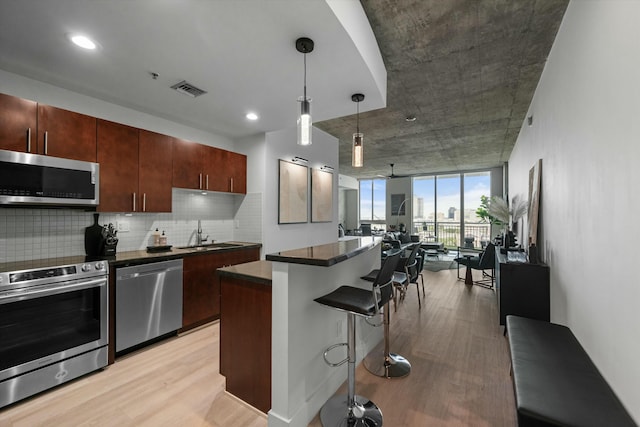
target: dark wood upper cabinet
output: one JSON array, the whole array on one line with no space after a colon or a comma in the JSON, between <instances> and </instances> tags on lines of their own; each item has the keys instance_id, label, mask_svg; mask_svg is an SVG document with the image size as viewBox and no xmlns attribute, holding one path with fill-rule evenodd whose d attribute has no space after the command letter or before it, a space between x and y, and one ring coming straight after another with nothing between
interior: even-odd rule
<instances>
[{"instance_id":1,"label":"dark wood upper cabinet","mask_svg":"<svg viewBox=\"0 0 640 427\"><path fill-rule=\"evenodd\" d=\"M36 139L37 127L37 103L33 101L23 99L4 94L0 94L0 149L15 151L37 153L37 143Z\"/></svg>"},{"instance_id":2,"label":"dark wood upper cabinet","mask_svg":"<svg viewBox=\"0 0 640 427\"><path fill-rule=\"evenodd\" d=\"M102 212L172 212L172 164L173 138L160 134L98 119L98 160L100 164L101 182L100 204L98 210Z\"/></svg>"},{"instance_id":3,"label":"dark wood upper cabinet","mask_svg":"<svg viewBox=\"0 0 640 427\"><path fill-rule=\"evenodd\" d=\"M125 125L98 119L97 124L97 159L100 166L100 203L97 211L104 212L127 212L142 211L138 198L139 193L138 186L138 172L139 152L138 129Z\"/></svg>"},{"instance_id":4,"label":"dark wood upper cabinet","mask_svg":"<svg viewBox=\"0 0 640 427\"><path fill-rule=\"evenodd\" d=\"M246 194L246 156L244 155L217 148L182 140L176 139L174 143L173 178L173 187Z\"/></svg>"},{"instance_id":5,"label":"dark wood upper cabinet","mask_svg":"<svg viewBox=\"0 0 640 427\"><path fill-rule=\"evenodd\" d=\"M206 147L200 144L176 138L174 139L173 160L173 166L172 177L173 187L189 189L202 189L204 180L203 173L203 168L205 152Z\"/></svg>"},{"instance_id":6,"label":"dark wood upper cabinet","mask_svg":"<svg viewBox=\"0 0 640 427\"><path fill-rule=\"evenodd\" d=\"M247 156L239 153L229 152L229 161L230 189L229 191L233 193L246 194L247 178Z\"/></svg>"},{"instance_id":7,"label":"dark wood upper cabinet","mask_svg":"<svg viewBox=\"0 0 640 427\"><path fill-rule=\"evenodd\" d=\"M174 138L142 129L139 132L139 191L141 199L140 204L143 212L171 212L172 206L172 173Z\"/></svg>"},{"instance_id":8,"label":"dark wood upper cabinet","mask_svg":"<svg viewBox=\"0 0 640 427\"><path fill-rule=\"evenodd\" d=\"M0 93L0 149L52 156L101 163L101 196L99 212L171 212L172 187L232 193L246 194L247 159L245 155L128 126Z\"/></svg>"},{"instance_id":9,"label":"dark wood upper cabinet","mask_svg":"<svg viewBox=\"0 0 640 427\"><path fill-rule=\"evenodd\" d=\"M37 144L38 154L43 154L51 156L85 161L96 162L97 156L96 138L97 118L57 108L51 106L38 104L38 117Z\"/></svg>"},{"instance_id":10,"label":"dark wood upper cabinet","mask_svg":"<svg viewBox=\"0 0 640 427\"><path fill-rule=\"evenodd\" d=\"M229 190L224 179L225 174L224 171L228 166L228 157L226 154L228 151L212 147L206 146L206 163L204 166L205 181L203 189L213 191L224 192Z\"/></svg>"}]
</instances>

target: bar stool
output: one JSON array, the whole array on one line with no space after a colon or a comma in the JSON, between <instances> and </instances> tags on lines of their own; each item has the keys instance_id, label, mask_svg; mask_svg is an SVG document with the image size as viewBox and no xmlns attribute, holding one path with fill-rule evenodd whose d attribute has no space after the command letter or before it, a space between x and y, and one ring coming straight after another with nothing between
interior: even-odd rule
<instances>
[{"instance_id":1,"label":"bar stool","mask_svg":"<svg viewBox=\"0 0 640 427\"><path fill-rule=\"evenodd\" d=\"M332 292L313 300L321 304L347 313L347 343L334 344L326 349L324 353L325 362L330 366L335 367L348 362L348 394L335 396L329 399L323 406L320 412L320 419L324 427L343 426L382 426L382 414L379 408L367 398L355 394L355 384L356 340L355 319L356 315L368 318L375 316L380 312L380 308L389 302L393 295L392 280L393 273L400 257L400 252L387 258L372 286L372 290L367 290L350 286L341 286ZM328 352L340 346L347 346L347 358L334 364L327 359Z\"/></svg>"},{"instance_id":2,"label":"bar stool","mask_svg":"<svg viewBox=\"0 0 640 427\"><path fill-rule=\"evenodd\" d=\"M398 378L403 377L409 374L411 369L411 364L407 359L400 355L390 352L390 341L389 337L390 313L389 302L383 306L384 346L382 355L377 351L373 351L365 357L363 363L366 369L373 374L381 377L390 378ZM394 271L392 279L392 285L406 286L408 279L405 273ZM380 270L373 270L366 276L361 277L361 279L374 282ZM397 303L394 295L394 305L397 311ZM383 262L386 262L386 258Z\"/></svg>"}]
</instances>

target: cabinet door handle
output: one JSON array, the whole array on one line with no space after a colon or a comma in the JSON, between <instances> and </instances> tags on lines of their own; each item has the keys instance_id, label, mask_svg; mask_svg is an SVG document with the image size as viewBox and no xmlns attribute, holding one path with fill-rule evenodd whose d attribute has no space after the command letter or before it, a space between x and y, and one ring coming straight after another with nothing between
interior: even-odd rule
<instances>
[{"instance_id":1,"label":"cabinet door handle","mask_svg":"<svg viewBox=\"0 0 640 427\"><path fill-rule=\"evenodd\" d=\"M233 183L234 184L233 178L234 177L230 178L230 191L232 192L234 191L233 187L234 187Z\"/></svg>"},{"instance_id":2,"label":"cabinet door handle","mask_svg":"<svg viewBox=\"0 0 640 427\"><path fill-rule=\"evenodd\" d=\"M30 153L31 151L31 128L28 128L27 131L27 152Z\"/></svg>"},{"instance_id":3,"label":"cabinet door handle","mask_svg":"<svg viewBox=\"0 0 640 427\"><path fill-rule=\"evenodd\" d=\"M47 155L48 153L48 133L46 130L44 133L44 154Z\"/></svg>"},{"instance_id":4,"label":"cabinet door handle","mask_svg":"<svg viewBox=\"0 0 640 427\"><path fill-rule=\"evenodd\" d=\"M143 202L142 211L145 212L146 212L146 193L143 193Z\"/></svg>"},{"instance_id":5,"label":"cabinet door handle","mask_svg":"<svg viewBox=\"0 0 640 427\"><path fill-rule=\"evenodd\" d=\"M136 194L134 191L133 196L133 210L135 213L136 209Z\"/></svg>"},{"instance_id":6,"label":"cabinet door handle","mask_svg":"<svg viewBox=\"0 0 640 427\"><path fill-rule=\"evenodd\" d=\"M199 175L199 189L203 189L203 175L201 172Z\"/></svg>"},{"instance_id":7,"label":"cabinet door handle","mask_svg":"<svg viewBox=\"0 0 640 427\"><path fill-rule=\"evenodd\" d=\"M209 187L209 176L207 173L206 178L206 188L208 191Z\"/></svg>"}]
</instances>

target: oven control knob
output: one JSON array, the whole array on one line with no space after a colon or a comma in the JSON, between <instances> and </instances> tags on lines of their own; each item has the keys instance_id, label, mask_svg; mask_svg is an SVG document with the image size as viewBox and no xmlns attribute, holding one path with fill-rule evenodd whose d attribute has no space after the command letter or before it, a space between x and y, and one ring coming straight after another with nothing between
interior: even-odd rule
<instances>
[{"instance_id":1,"label":"oven control knob","mask_svg":"<svg viewBox=\"0 0 640 427\"><path fill-rule=\"evenodd\" d=\"M102 270L106 267L105 266L103 262L99 262L95 264L95 269L98 270Z\"/></svg>"},{"instance_id":2,"label":"oven control knob","mask_svg":"<svg viewBox=\"0 0 640 427\"><path fill-rule=\"evenodd\" d=\"M81 269L83 272L87 272L91 270L91 265L89 264L83 264L81 268Z\"/></svg>"}]
</instances>

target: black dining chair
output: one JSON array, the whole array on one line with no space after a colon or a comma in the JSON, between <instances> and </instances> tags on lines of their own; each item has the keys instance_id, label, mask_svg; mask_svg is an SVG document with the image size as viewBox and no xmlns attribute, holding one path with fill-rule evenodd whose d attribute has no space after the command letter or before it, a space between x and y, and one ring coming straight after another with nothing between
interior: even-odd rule
<instances>
[{"instance_id":1,"label":"black dining chair","mask_svg":"<svg viewBox=\"0 0 640 427\"><path fill-rule=\"evenodd\" d=\"M411 248L411 252L408 258L401 258L398 269L403 271L405 275L405 280L401 282L394 282L394 285L399 294L399 302L404 301L409 284L415 284L418 296L418 300L419 308L421 308L421 300L418 280L419 276L422 280L423 299L425 295L424 286L424 279L419 270L420 261L417 256L418 252L420 249L420 244L414 244Z\"/></svg>"}]
</instances>

